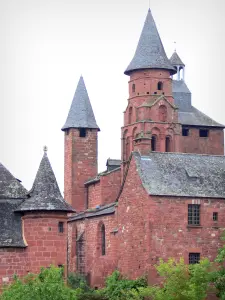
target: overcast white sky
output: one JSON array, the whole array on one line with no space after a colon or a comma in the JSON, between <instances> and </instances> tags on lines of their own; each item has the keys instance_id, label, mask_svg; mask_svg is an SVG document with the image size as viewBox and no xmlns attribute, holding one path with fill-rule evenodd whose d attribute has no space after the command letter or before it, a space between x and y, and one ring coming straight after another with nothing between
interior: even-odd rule
<instances>
[{"instance_id":1,"label":"overcast white sky","mask_svg":"<svg viewBox=\"0 0 225 300\"><path fill-rule=\"evenodd\" d=\"M27 189L31 189L43 152L43 146L47 144L49 158L61 189L63 192L64 162L64 134L61 130L67 116L79 77L83 74L97 122L101 130L99 134L99 171L104 170L107 157L120 158L120 131L123 121L123 112L127 106L128 88L128 77L123 74L135 51L148 9L149 0L116 0L112 1L94 0L0 0L0 160L17 178L21 179ZM167 54L170 57L174 49L174 40L177 44L177 52L186 65L186 81L192 93L193 104L217 121L225 124L224 84L225 56L225 0L151 0L151 9Z\"/></svg>"}]
</instances>

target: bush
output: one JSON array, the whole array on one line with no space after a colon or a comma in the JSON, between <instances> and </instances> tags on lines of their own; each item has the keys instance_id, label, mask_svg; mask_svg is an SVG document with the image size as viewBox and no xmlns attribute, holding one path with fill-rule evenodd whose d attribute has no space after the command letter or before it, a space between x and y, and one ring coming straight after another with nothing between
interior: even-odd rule
<instances>
[{"instance_id":1,"label":"bush","mask_svg":"<svg viewBox=\"0 0 225 300\"><path fill-rule=\"evenodd\" d=\"M63 270L60 268L50 267L52 268L46 269L42 268L39 275L30 274L26 276L21 280L16 277L11 285L4 287L2 295L0 297L1 300L76 300L75 294L73 290L67 287L64 282L62 274L63 274Z\"/></svg>"},{"instance_id":2,"label":"bush","mask_svg":"<svg viewBox=\"0 0 225 300\"><path fill-rule=\"evenodd\" d=\"M78 273L69 273L67 281L69 287L71 287L73 289L79 289L86 292L90 291L90 287L88 285L86 280L84 276Z\"/></svg>"}]
</instances>

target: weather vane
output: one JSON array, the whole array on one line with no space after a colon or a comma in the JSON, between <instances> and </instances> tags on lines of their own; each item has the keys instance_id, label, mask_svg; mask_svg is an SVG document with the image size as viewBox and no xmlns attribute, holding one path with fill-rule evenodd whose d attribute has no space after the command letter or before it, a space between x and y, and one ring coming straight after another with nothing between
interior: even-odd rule
<instances>
[{"instance_id":1,"label":"weather vane","mask_svg":"<svg viewBox=\"0 0 225 300\"><path fill-rule=\"evenodd\" d=\"M176 52L176 41L174 41L174 45L175 47L174 51Z\"/></svg>"},{"instance_id":2,"label":"weather vane","mask_svg":"<svg viewBox=\"0 0 225 300\"><path fill-rule=\"evenodd\" d=\"M47 153L48 150L47 146L44 146L43 149L44 153Z\"/></svg>"}]
</instances>

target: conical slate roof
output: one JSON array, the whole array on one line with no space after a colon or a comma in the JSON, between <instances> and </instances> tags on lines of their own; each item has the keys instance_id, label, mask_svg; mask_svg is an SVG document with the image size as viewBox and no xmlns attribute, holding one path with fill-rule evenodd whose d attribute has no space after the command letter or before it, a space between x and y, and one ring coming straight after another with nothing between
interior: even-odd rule
<instances>
[{"instance_id":1,"label":"conical slate roof","mask_svg":"<svg viewBox=\"0 0 225 300\"><path fill-rule=\"evenodd\" d=\"M54 211L75 212L72 208L63 198L60 192L57 182L47 155L46 151L45 151L38 170L32 189L29 194L30 197L23 202L17 209L16 211Z\"/></svg>"},{"instance_id":2,"label":"conical slate roof","mask_svg":"<svg viewBox=\"0 0 225 300\"><path fill-rule=\"evenodd\" d=\"M27 191L22 185L19 180L14 177L0 162L0 198L9 199L22 199L26 197Z\"/></svg>"},{"instance_id":3,"label":"conical slate roof","mask_svg":"<svg viewBox=\"0 0 225 300\"><path fill-rule=\"evenodd\" d=\"M173 74L177 73L171 64L166 54L161 40L154 20L150 9L149 9L140 38L138 44L135 54L131 62L124 73L128 76L132 71L142 69L167 69Z\"/></svg>"},{"instance_id":4,"label":"conical slate roof","mask_svg":"<svg viewBox=\"0 0 225 300\"><path fill-rule=\"evenodd\" d=\"M85 84L82 76L81 76L77 86L73 100L70 109L66 122L62 129L63 131L70 128L87 128L96 129L100 130L96 122L92 107L89 98Z\"/></svg>"},{"instance_id":5,"label":"conical slate roof","mask_svg":"<svg viewBox=\"0 0 225 300\"><path fill-rule=\"evenodd\" d=\"M178 55L176 51L175 51L172 56L171 55L170 61L173 66L185 66L185 65L182 61Z\"/></svg>"}]
</instances>

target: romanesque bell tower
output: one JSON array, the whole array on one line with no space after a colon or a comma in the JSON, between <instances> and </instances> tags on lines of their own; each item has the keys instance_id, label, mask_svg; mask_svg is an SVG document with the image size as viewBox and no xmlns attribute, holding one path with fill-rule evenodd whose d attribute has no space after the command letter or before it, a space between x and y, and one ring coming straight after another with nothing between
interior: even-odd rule
<instances>
[{"instance_id":1,"label":"romanesque bell tower","mask_svg":"<svg viewBox=\"0 0 225 300\"><path fill-rule=\"evenodd\" d=\"M134 57L124 73L129 76L129 93L128 104L124 114L124 125L122 128L122 160L124 163L128 160L130 153L134 150L138 151L143 155L147 154L151 151L170 152L180 152L180 142L181 126L178 122L178 111L175 105L172 90L172 75L176 74L176 69L172 65L166 54L153 18L150 9L149 9Z\"/></svg>"},{"instance_id":2,"label":"romanesque bell tower","mask_svg":"<svg viewBox=\"0 0 225 300\"><path fill-rule=\"evenodd\" d=\"M62 129L65 133L65 141L64 145L65 149L64 158L64 197L67 202L71 204L74 209L78 212L83 211L87 208L87 197L84 183L90 178L96 176L97 172L97 140L99 128L96 122L95 118L89 98L83 78L81 77L78 84L71 106L66 122Z\"/></svg>"}]
</instances>

